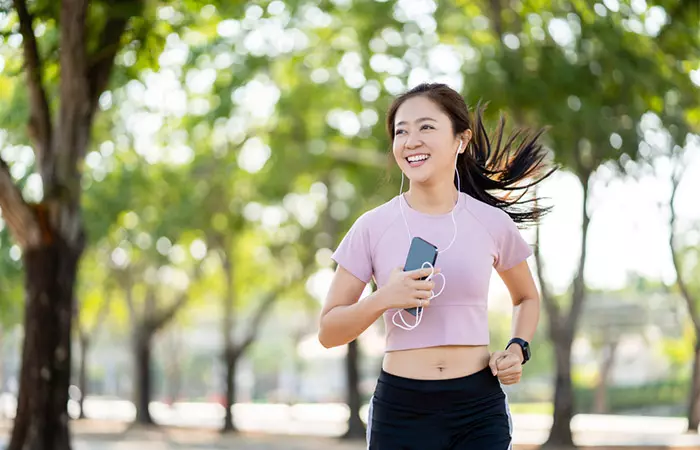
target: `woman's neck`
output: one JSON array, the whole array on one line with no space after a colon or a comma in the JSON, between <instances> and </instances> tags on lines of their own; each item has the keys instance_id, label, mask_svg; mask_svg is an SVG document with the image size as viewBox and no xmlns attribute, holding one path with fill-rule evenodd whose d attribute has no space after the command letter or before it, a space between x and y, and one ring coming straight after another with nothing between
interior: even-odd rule
<instances>
[{"instance_id":1,"label":"woman's neck","mask_svg":"<svg viewBox=\"0 0 700 450\"><path fill-rule=\"evenodd\" d=\"M426 214L445 214L451 212L455 206L458 198L458 192L454 184L442 184L444 185L424 186L415 186L411 185L405 194L405 198L409 206L413 209Z\"/></svg>"}]
</instances>

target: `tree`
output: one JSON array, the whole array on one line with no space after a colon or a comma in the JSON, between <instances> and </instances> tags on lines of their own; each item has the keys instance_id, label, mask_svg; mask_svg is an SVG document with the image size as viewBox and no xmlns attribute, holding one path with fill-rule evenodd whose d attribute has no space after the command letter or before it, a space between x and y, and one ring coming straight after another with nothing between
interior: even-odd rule
<instances>
[{"instance_id":1,"label":"tree","mask_svg":"<svg viewBox=\"0 0 700 450\"><path fill-rule=\"evenodd\" d=\"M310 262L300 258L302 271L292 275L283 275L284 267L290 265L277 253L274 264L279 265L278 275L282 275L283 281L266 283L267 289L263 290L257 289L255 305L243 332L236 333L236 328L241 328L242 308L236 300L239 295L235 292L233 279L234 269L232 265L222 264L226 277L226 293L223 297L224 314L223 329L225 334L223 358L226 369L225 381L226 391L226 412L224 424L222 431L227 432L237 431L233 421L233 406L236 400L236 381L237 367L241 358L249 349L258 337L263 322L274 306L286 292L296 284L306 279L314 266ZM242 338L236 339L235 334L241 334ZM307 231L306 235L311 235L313 231ZM301 241L309 243L309 238ZM289 249L289 246L283 246L282 249ZM242 257L239 261L245 261Z\"/></svg>"},{"instance_id":2,"label":"tree","mask_svg":"<svg viewBox=\"0 0 700 450\"><path fill-rule=\"evenodd\" d=\"M91 216L95 224L109 226L117 215L124 213L143 221L152 205L110 204L110 195L116 185L122 198L141 198L144 192L165 193L160 203L152 195L147 202L166 205L156 216L163 223L175 223L200 233L209 250L220 259L226 284L222 289L222 302L224 306L225 359L229 406L233 401L235 386L235 364L256 338L259 326L279 295L279 289L275 288L265 294L253 316L251 326L243 339L237 343L233 340L234 329L239 329L237 293L234 288L234 261L250 262L248 255L233 255L242 234L246 237L242 209L255 193L256 184L263 184L265 179L238 169L237 162L243 139L231 132L227 120L249 121L248 112L239 107L234 95L255 77L266 72L267 64L264 58L248 55L245 47L247 32L231 35L218 26L231 11L237 16L244 6L255 9L253 1L247 5L237 3L220 13L208 6L207 18L202 21L199 37L188 39L192 32L178 38L189 47L186 63L171 64L162 71L176 74L178 86L191 102L204 101L211 106L202 113L169 114L166 108L154 107L137 100L126 101L120 92L114 92L112 97L129 106L131 112L160 114L166 129L155 138L164 145L186 145L196 154L194 161L181 164L177 185L185 190L173 189L165 183L159 185L151 179L147 188L142 181L151 176L142 174L129 174L127 169L119 171L126 181L116 182L111 174L111 183L93 183L91 194L105 186L105 192L90 196L90 203L102 212ZM124 270L122 279L126 292L131 292L131 283L137 283L143 268L136 263L136 269L130 264ZM193 76L213 70L218 72L210 87L194 89L190 83ZM244 135L251 142L266 134L265 127L246 123ZM139 395L139 418L148 424L148 394ZM229 57L234 53L241 59L235 63L239 70L231 71L229 65L222 69L219 56ZM160 231L147 230L154 241L162 237L174 235ZM127 245L122 250L134 257L130 263L144 255L130 250L134 247ZM231 409L227 408L225 428L233 428ZM144 73L137 81L146 84L155 73ZM117 229L111 248L118 247L122 237ZM147 305L155 301L150 297L142 292L141 296ZM111 124L114 130L129 128L122 123ZM138 236L132 235L126 239L127 243L138 243ZM144 319L135 313L138 327L143 328ZM142 369L138 379L148 376L149 369ZM194 202L183 205L183 198L194 198ZM146 339L152 332L135 333ZM143 381L141 390L147 392L148 382ZM185 138L176 143L174 135ZM144 354L146 350L137 348L137 353ZM201 214L191 214L195 211L206 211ZM243 28L250 31L247 23ZM130 280L135 275L137 281Z\"/></svg>"},{"instance_id":3,"label":"tree","mask_svg":"<svg viewBox=\"0 0 700 450\"><path fill-rule=\"evenodd\" d=\"M164 305L157 300L158 294L154 286L147 286L141 299L135 298L136 285L131 277L134 274L127 274L122 284L130 314L130 320L133 324L132 335L132 347L134 354L134 399L136 407L136 423L140 425L155 425L150 413L149 407L152 396L152 351L154 336L169 323L189 299L189 292L185 291L178 293L175 299ZM138 303L143 304L139 309Z\"/></svg>"},{"instance_id":4,"label":"tree","mask_svg":"<svg viewBox=\"0 0 700 450\"><path fill-rule=\"evenodd\" d=\"M74 289L78 264L85 245L85 236L80 207L81 185L80 166L90 143L92 125L97 111L100 97L107 87L117 54L125 40L132 41L143 28L133 24L130 32L124 33L131 18L142 14L144 3L140 1L93 2L90 8L88 0L64 0L60 2L34 2L32 11L25 0L15 0L11 23L18 23L23 49L26 80L26 92L15 86L15 104L26 113L27 124L26 134L16 133L18 140L31 142L35 156L35 169L41 179L43 195L39 203L27 202L14 181L9 164L0 160L0 209L15 241L22 249L26 293L25 334L17 415L9 448L43 448L66 449L70 447L67 408L71 355L70 335L72 326ZM34 29L41 24L48 32L38 39Z\"/></svg>"},{"instance_id":5,"label":"tree","mask_svg":"<svg viewBox=\"0 0 700 450\"><path fill-rule=\"evenodd\" d=\"M131 209L122 212L105 242L108 258L102 263L112 268L112 275L124 295L132 327L131 343L134 354L134 399L137 411L136 423L142 425L154 425L148 406L152 397L152 352L154 337L170 323L184 306L194 298L203 298L200 282L205 283L207 274L203 271L208 252L202 231L191 228L188 222L203 194L187 185L188 173L187 167L168 168L161 165L152 165L142 169L115 171L104 182L121 183L138 188L142 194L131 197Z\"/></svg>"},{"instance_id":6,"label":"tree","mask_svg":"<svg viewBox=\"0 0 700 450\"><path fill-rule=\"evenodd\" d=\"M695 338L693 356L690 395L688 401L688 410L687 415L689 432L697 433L700 426L700 296L692 280L697 279L697 274L693 274L699 269L700 265L686 266L686 261L691 261L693 253L697 257L698 247L684 246L681 238L678 234L679 230L678 224L679 220L675 204L677 192L682 180L683 172L681 158L676 157L671 180L671 193L668 204L670 213L669 222L670 233L668 242L676 275L676 285L687 306Z\"/></svg>"}]
</instances>

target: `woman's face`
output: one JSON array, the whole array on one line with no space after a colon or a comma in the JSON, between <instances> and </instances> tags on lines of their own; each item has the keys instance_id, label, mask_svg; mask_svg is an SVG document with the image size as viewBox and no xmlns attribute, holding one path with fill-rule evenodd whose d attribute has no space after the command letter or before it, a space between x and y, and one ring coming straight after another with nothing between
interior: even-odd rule
<instances>
[{"instance_id":1,"label":"woman's face","mask_svg":"<svg viewBox=\"0 0 700 450\"><path fill-rule=\"evenodd\" d=\"M423 183L431 183L438 180L453 180L456 159L460 138L454 135L450 118L431 100L423 96L416 96L407 100L398 108L394 122L393 154L401 170L412 182ZM467 146L465 141L460 152Z\"/></svg>"}]
</instances>

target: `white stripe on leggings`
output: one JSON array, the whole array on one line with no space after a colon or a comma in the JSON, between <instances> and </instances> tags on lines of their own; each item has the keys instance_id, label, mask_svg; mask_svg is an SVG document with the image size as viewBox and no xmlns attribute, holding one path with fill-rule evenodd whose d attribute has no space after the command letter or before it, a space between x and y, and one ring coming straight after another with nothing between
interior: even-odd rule
<instances>
[{"instance_id":1,"label":"white stripe on leggings","mask_svg":"<svg viewBox=\"0 0 700 450\"><path fill-rule=\"evenodd\" d=\"M373 405L374 399L373 395L370 399L368 411L366 434L367 450L371 449L370 448L370 443L371 431L372 421Z\"/></svg>"},{"instance_id":2,"label":"white stripe on leggings","mask_svg":"<svg viewBox=\"0 0 700 450\"><path fill-rule=\"evenodd\" d=\"M509 426L510 442L509 447L508 445L508 450L512 450L513 442L513 425L512 418L509 406L508 397L504 390L505 397L504 401L505 401L506 414L507 414Z\"/></svg>"}]
</instances>

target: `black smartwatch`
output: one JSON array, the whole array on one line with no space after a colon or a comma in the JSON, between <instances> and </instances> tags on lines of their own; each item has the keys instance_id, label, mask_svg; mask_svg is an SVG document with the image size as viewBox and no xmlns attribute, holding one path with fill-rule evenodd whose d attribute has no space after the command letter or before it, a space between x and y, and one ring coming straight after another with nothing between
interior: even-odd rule
<instances>
[{"instance_id":1,"label":"black smartwatch","mask_svg":"<svg viewBox=\"0 0 700 450\"><path fill-rule=\"evenodd\" d=\"M505 349L507 350L511 344L519 344L522 349L523 356L523 360L522 364L525 364L530 358L531 354L530 347L528 342L520 338L512 338L508 343Z\"/></svg>"}]
</instances>

